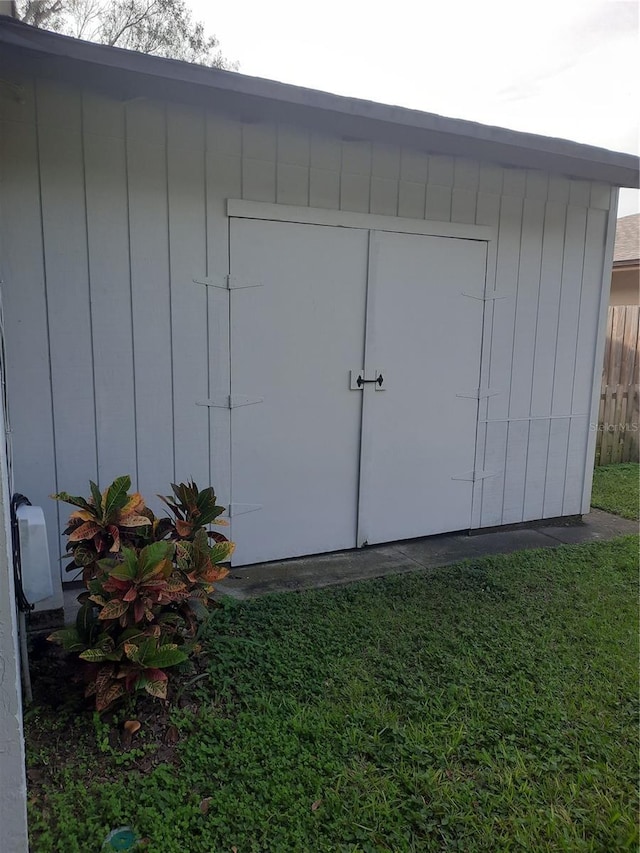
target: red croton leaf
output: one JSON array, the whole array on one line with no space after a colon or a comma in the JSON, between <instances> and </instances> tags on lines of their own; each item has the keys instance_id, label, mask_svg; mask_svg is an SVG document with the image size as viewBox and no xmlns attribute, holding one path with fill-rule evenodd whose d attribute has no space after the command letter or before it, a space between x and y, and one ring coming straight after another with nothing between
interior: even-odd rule
<instances>
[{"instance_id":1,"label":"red croton leaf","mask_svg":"<svg viewBox=\"0 0 640 853\"><path fill-rule=\"evenodd\" d=\"M131 585L131 581L117 578L111 575L104 584L105 591L110 592L123 593L127 591Z\"/></svg>"},{"instance_id":2,"label":"red croton leaf","mask_svg":"<svg viewBox=\"0 0 640 853\"><path fill-rule=\"evenodd\" d=\"M229 573L229 569L219 566L215 566L203 572L200 576L199 580L208 583L212 583L224 579Z\"/></svg>"},{"instance_id":3,"label":"red croton leaf","mask_svg":"<svg viewBox=\"0 0 640 853\"><path fill-rule=\"evenodd\" d=\"M93 522L87 521L74 529L69 535L69 541L72 542L91 539L101 532L101 528L97 523Z\"/></svg>"},{"instance_id":4,"label":"red croton leaf","mask_svg":"<svg viewBox=\"0 0 640 853\"><path fill-rule=\"evenodd\" d=\"M184 537L189 536L192 531L192 524L186 521L181 520L177 519L175 523L176 530L179 536Z\"/></svg>"},{"instance_id":5,"label":"red croton leaf","mask_svg":"<svg viewBox=\"0 0 640 853\"><path fill-rule=\"evenodd\" d=\"M119 681L113 681L105 691L101 694L96 693L96 709L99 713L107 709L112 703L125 694L125 688Z\"/></svg>"},{"instance_id":6,"label":"red croton leaf","mask_svg":"<svg viewBox=\"0 0 640 853\"><path fill-rule=\"evenodd\" d=\"M100 530L93 538L94 547L99 554L103 552L107 549L109 537L100 529Z\"/></svg>"},{"instance_id":7,"label":"red croton leaf","mask_svg":"<svg viewBox=\"0 0 640 853\"><path fill-rule=\"evenodd\" d=\"M110 552L117 553L120 549L120 531L118 526L113 524L106 527L113 540L113 542L110 548Z\"/></svg>"},{"instance_id":8,"label":"red croton leaf","mask_svg":"<svg viewBox=\"0 0 640 853\"><path fill-rule=\"evenodd\" d=\"M125 690L123 685L115 679L115 667L112 665L101 666L97 673L95 681L96 709L99 713L104 710L118 698L124 694Z\"/></svg>"},{"instance_id":9,"label":"red croton leaf","mask_svg":"<svg viewBox=\"0 0 640 853\"><path fill-rule=\"evenodd\" d=\"M144 675L151 681L167 681L168 677L167 673L162 669L150 667L150 668L145 669Z\"/></svg>"},{"instance_id":10,"label":"red croton leaf","mask_svg":"<svg viewBox=\"0 0 640 853\"><path fill-rule=\"evenodd\" d=\"M207 535L216 542L226 542L228 541L227 537L220 533L216 531L209 531Z\"/></svg>"},{"instance_id":11,"label":"red croton leaf","mask_svg":"<svg viewBox=\"0 0 640 853\"><path fill-rule=\"evenodd\" d=\"M123 676L125 680L125 687L127 692L131 692L133 691L140 676L139 670L135 669L128 669Z\"/></svg>"}]
</instances>

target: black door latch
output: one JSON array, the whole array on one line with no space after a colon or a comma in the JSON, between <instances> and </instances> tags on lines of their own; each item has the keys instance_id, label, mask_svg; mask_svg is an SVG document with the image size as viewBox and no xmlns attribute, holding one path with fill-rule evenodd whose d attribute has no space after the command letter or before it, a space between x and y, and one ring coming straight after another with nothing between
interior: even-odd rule
<instances>
[{"instance_id":1,"label":"black door latch","mask_svg":"<svg viewBox=\"0 0 640 853\"><path fill-rule=\"evenodd\" d=\"M377 384L380 388L384 382L382 374L380 374L374 379L364 379L360 374L357 378L356 383L358 387L362 387L366 383L372 383Z\"/></svg>"}]
</instances>

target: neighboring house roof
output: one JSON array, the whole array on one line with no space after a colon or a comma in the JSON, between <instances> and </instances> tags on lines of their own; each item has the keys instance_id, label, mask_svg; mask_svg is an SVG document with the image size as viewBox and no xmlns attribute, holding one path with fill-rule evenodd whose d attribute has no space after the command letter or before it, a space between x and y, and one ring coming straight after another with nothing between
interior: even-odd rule
<instances>
[{"instance_id":1,"label":"neighboring house roof","mask_svg":"<svg viewBox=\"0 0 640 853\"><path fill-rule=\"evenodd\" d=\"M414 110L331 94L236 73L91 43L34 28L9 17L0 16L0 41L4 63L27 64L41 73L55 72L60 77L118 90L123 98L146 96L207 104L240 117L297 123L350 137L372 139L458 156L487 160L505 165L537 169L627 187L639 187L639 159L635 156L569 141L509 130Z\"/></svg>"},{"instance_id":2,"label":"neighboring house roof","mask_svg":"<svg viewBox=\"0 0 640 853\"><path fill-rule=\"evenodd\" d=\"M614 250L614 264L621 264L627 265L631 263L638 263L640 259L640 214L632 214L618 219L617 221Z\"/></svg>"}]
</instances>

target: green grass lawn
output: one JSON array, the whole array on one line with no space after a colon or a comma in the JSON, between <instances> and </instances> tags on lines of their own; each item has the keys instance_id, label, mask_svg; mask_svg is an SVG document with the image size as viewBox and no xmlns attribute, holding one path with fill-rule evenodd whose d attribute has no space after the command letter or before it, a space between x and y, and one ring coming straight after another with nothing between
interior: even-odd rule
<instances>
[{"instance_id":1,"label":"green grass lawn","mask_svg":"<svg viewBox=\"0 0 640 853\"><path fill-rule=\"evenodd\" d=\"M598 467L594 468L594 474L592 494L592 506L597 507L612 513L631 519L639 519L640 513L640 465L636 463L626 463Z\"/></svg>"},{"instance_id":2,"label":"green grass lawn","mask_svg":"<svg viewBox=\"0 0 640 853\"><path fill-rule=\"evenodd\" d=\"M108 727L68 707L36 706L27 713L27 742L31 784L29 808L33 853L96 853L109 829L128 823L147 839L148 853L284 853L364 851L528 851L637 851L638 651L637 619L638 539L631 537L606 543L527 552L332 589L277 595L225 607L214 614L204 640L208 667L167 719L172 750L149 739L145 722L129 753L110 744Z\"/></svg>"}]
</instances>

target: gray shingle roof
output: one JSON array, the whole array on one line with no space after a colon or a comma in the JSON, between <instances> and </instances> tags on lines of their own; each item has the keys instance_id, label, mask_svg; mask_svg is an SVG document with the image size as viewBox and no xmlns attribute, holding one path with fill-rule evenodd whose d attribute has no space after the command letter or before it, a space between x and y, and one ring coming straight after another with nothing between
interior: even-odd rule
<instances>
[{"instance_id":1,"label":"gray shingle roof","mask_svg":"<svg viewBox=\"0 0 640 853\"><path fill-rule=\"evenodd\" d=\"M640 259L640 214L632 214L618 219L617 223L614 250L614 263L621 262L628 262Z\"/></svg>"},{"instance_id":2,"label":"gray shingle roof","mask_svg":"<svg viewBox=\"0 0 640 853\"><path fill-rule=\"evenodd\" d=\"M640 187L640 160L637 156L554 138L504 129L405 108L345 97L282 83L88 42L35 28L0 14L0 64L5 63L11 68L28 68L46 78L68 79L116 92L123 101L146 97L204 104L245 120L264 120L301 125L346 137L375 140L427 151L533 169L625 187Z\"/></svg>"}]
</instances>

